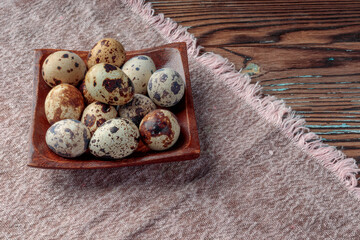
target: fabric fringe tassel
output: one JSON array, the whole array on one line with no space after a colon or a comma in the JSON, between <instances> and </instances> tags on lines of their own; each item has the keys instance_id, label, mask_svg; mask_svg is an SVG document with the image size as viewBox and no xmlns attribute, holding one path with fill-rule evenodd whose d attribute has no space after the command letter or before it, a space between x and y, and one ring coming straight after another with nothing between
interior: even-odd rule
<instances>
[{"instance_id":1,"label":"fabric fringe tassel","mask_svg":"<svg viewBox=\"0 0 360 240\"><path fill-rule=\"evenodd\" d=\"M261 96L262 87L257 84L251 84L249 76L236 71L234 65L220 55L209 52L200 54L201 46L197 46L196 38L186 30L188 29L181 26L169 18L165 18L163 14L155 15L151 5L143 0L122 0L127 3L132 11L140 15L147 24L149 24L159 32L168 37L169 42L187 42L188 55L194 58L200 63L207 67L223 81L229 86L231 90L243 99L258 112L259 115L282 130L283 133L303 150L307 154L311 156L319 162L329 170L334 173L337 177L356 198L360 201L360 188L357 187L358 183L356 175L360 170L353 158L347 158L345 154L333 147L323 143L320 137L305 127L305 120L295 115L291 108L286 106L284 101L280 100L273 96Z\"/></svg>"}]
</instances>

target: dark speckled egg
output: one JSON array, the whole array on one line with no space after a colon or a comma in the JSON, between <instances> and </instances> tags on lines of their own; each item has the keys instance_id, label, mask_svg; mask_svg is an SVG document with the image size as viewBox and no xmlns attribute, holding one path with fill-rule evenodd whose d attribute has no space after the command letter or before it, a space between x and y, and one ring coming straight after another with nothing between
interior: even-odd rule
<instances>
[{"instance_id":1,"label":"dark speckled egg","mask_svg":"<svg viewBox=\"0 0 360 240\"><path fill-rule=\"evenodd\" d=\"M171 107L177 104L182 98L184 94L185 90L185 83L179 73L174 70L170 68L163 68L154 72L151 76L148 83L147 90L149 96L154 103L159 106L164 107Z\"/></svg>"},{"instance_id":2,"label":"dark speckled egg","mask_svg":"<svg viewBox=\"0 0 360 240\"><path fill-rule=\"evenodd\" d=\"M90 151L94 156L111 159L118 159L123 158L133 153L137 149L140 138L139 131L133 122L127 119L120 118L116 118L107 121L96 130L93 135L90 142L89 147Z\"/></svg>"},{"instance_id":3,"label":"dark speckled egg","mask_svg":"<svg viewBox=\"0 0 360 240\"><path fill-rule=\"evenodd\" d=\"M143 117L151 111L156 109L156 105L151 101L151 99L141 94L135 94L133 100L130 102L120 107L118 112L120 117L131 119L136 126L140 126L139 125Z\"/></svg>"},{"instance_id":4,"label":"dark speckled egg","mask_svg":"<svg viewBox=\"0 0 360 240\"><path fill-rule=\"evenodd\" d=\"M48 147L55 153L63 157L72 158L82 155L87 149L91 136L89 129L83 124L80 121L72 119L66 119L57 122L50 127L47 131L45 136Z\"/></svg>"},{"instance_id":5,"label":"dark speckled egg","mask_svg":"<svg viewBox=\"0 0 360 240\"><path fill-rule=\"evenodd\" d=\"M125 73L119 68L115 66L110 64L100 63L90 68L85 77L85 83L87 90L92 97L96 100L107 104L114 105L123 105L129 102L133 98L135 89L133 83Z\"/></svg>"},{"instance_id":6,"label":"dark speckled egg","mask_svg":"<svg viewBox=\"0 0 360 240\"><path fill-rule=\"evenodd\" d=\"M158 109L151 112L144 117L140 124L139 129L141 137L144 143L150 148L154 150L165 150L171 147L175 144L179 137L180 133L180 126L177 120L175 115L169 111L164 109Z\"/></svg>"},{"instance_id":7,"label":"dark speckled egg","mask_svg":"<svg viewBox=\"0 0 360 240\"><path fill-rule=\"evenodd\" d=\"M113 106L99 102L93 102L85 108L82 115L81 122L85 124L89 129L92 134L93 134L98 127L108 120L115 118L117 116L117 112L115 108Z\"/></svg>"},{"instance_id":8,"label":"dark speckled egg","mask_svg":"<svg viewBox=\"0 0 360 240\"><path fill-rule=\"evenodd\" d=\"M97 42L91 50L88 55L87 62L89 68L99 63L108 63L119 67L124 63L126 54L123 46L120 42L115 39L109 38L105 38Z\"/></svg>"}]
</instances>

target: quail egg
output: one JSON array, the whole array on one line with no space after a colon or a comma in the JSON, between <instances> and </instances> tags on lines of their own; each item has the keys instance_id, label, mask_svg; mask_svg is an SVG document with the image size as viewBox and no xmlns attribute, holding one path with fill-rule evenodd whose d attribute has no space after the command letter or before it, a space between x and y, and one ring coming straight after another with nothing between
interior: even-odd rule
<instances>
[{"instance_id":1,"label":"quail egg","mask_svg":"<svg viewBox=\"0 0 360 240\"><path fill-rule=\"evenodd\" d=\"M63 157L73 158L82 155L87 149L91 136L89 129L83 124L80 121L72 119L66 119L57 122L48 129L46 133L45 139L48 146L54 153Z\"/></svg>"},{"instance_id":2,"label":"quail egg","mask_svg":"<svg viewBox=\"0 0 360 240\"><path fill-rule=\"evenodd\" d=\"M88 55L87 62L88 68L89 68L99 63L108 63L116 66L119 67L124 63L126 54L124 48L122 44L116 40L111 38L106 38L97 42L91 50Z\"/></svg>"},{"instance_id":3,"label":"quail egg","mask_svg":"<svg viewBox=\"0 0 360 240\"><path fill-rule=\"evenodd\" d=\"M163 68L154 72L151 76L148 83L147 87L147 91L149 96L153 102L159 106L164 107L171 107L177 104L182 98L184 94L185 88L185 83L179 73L174 70L170 68Z\"/></svg>"},{"instance_id":4,"label":"quail egg","mask_svg":"<svg viewBox=\"0 0 360 240\"><path fill-rule=\"evenodd\" d=\"M91 96L96 100L105 103L112 105L123 105L130 101L133 97L134 93L134 86L132 82L124 72L119 68L113 65L104 63L100 63L90 68L86 75L85 80L86 87Z\"/></svg>"},{"instance_id":5,"label":"quail egg","mask_svg":"<svg viewBox=\"0 0 360 240\"><path fill-rule=\"evenodd\" d=\"M140 137L138 128L130 120L121 118L116 118L107 121L97 129L94 133L92 137L89 145L90 153L98 157L113 159L118 159L123 158L131 154L137 149Z\"/></svg>"},{"instance_id":6,"label":"quail egg","mask_svg":"<svg viewBox=\"0 0 360 240\"><path fill-rule=\"evenodd\" d=\"M51 87L53 87L62 83L67 83L75 86L82 80L84 79L87 69L85 64L83 60L76 54L72 52L68 51L58 51L49 55L45 60L42 66L42 75L45 82Z\"/></svg>"},{"instance_id":7,"label":"quail egg","mask_svg":"<svg viewBox=\"0 0 360 240\"><path fill-rule=\"evenodd\" d=\"M114 118L117 116L117 112L115 108L113 106L96 101L87 106L84 110L82 115L81 122L87 126L92 134L94 133L96 129L100 126L106 121Z\"/></svg>"},{"instance_id":8,"label":"quail egg","mask_svg":"<svg viewBox=\"0 0 360 240\"><path fill-rule=\"evenodd\" d=\"M180 126L175 115L169 111L164 109L156 109L145 116L142 120L139 127L140 134L143 141L150 149L159 151L168 149L174 145L178 139L180 134Z\"/></svg>"},{"instance_id":9,"label":"quail egg","mask_svg":"<svg viewBox=\"0 0 360 240\"><path fill-rule=\"evenodd\" d=\"M79 120L84 109L84 100L82 95L79 90L75 87L69 84L60 84L51 89L48 94L45 100L45 113L48 121L51 124L64 119L74 119Z\"/></svg>"},{"instance_id":10,"label":"quail egg","mask_svg":"<svg viewBox=\"0 0 360 240\"><path fill-rule=\"evenodd\" d=\"M85 104L86 105L88 105L96 101L90 94L87 89L85 84L85 80L84 82L83 80L78 88L82 94L84 98Z\"/></svg>"},{"instance_id":11,"label":"quail egg","mask_svg":"<svg viewBox=\"0 0 360 240\"><path fill-rule=\"evenodd\" d=\"M143 117L151 111L156 109L156 105L146 96L141 94L135 94L133 100L126 104L122 106L120 106L119 111L119 116L125 118L131 119L133 123L138 127Z\"/></svg>"},{"instance_id":12,"label":"quail egg","mask_svg":"<svg viewBox=\"0 0 360 240\"><path fill-rule=\"evenodd\" d=\"M151 58L145 55L141 55L132 58L126 62L125 63L122 67L123 72L131 79L134 84L135 88L135 93L146 94L147 92L147 85L150 77L156 70L155 64Z\"/></svg>"}]
</instances>

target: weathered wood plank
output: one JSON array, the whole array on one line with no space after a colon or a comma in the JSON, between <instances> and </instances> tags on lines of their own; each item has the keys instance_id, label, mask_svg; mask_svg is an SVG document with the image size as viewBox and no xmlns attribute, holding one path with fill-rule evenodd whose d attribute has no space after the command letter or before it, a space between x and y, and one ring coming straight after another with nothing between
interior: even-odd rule
<instances>
[{"instance_id":1,"label":"weathered wood plank","mask_svg":"<svg viewBox=\"0 0 360 240\"><path fill-rule=\"evenodd\" d=\"M354 157L360 161L360 84L360 5L360 1L314 1L310 0L298 1L294 0L286 1L282 0L268 1L257 0L253 1L227 1L213 0L209 1L191 0L182 1L174 0L172 1L154 1L153 6L158 13L164 13L166 17L170 17L184 26L188 27L190 32L196 36L200 45L204 46L206 51L212 51L225 57L235 64L236 69L252 74L252 82L259 82L263 87L263 94L270 94L282 99L300 115L306 119L309 128L323 137L324 141L343 150L349 157Z\"/></svg>"},{"instance_id":2,"label":"weathered wood plank","mask_svg":"<svg viewBox=\"0 0 360 240\"><path fill-rule=\"evenodd\" d=\"M179 22L183 25L191 27L191 32L195 34L199 39L200 44L204 46L217 46L261 43L282 44L289 44L326 43L343 42L344 38L351 40L353 34L356 33L355 28L359 28L359 18L360 4L356 1L314 1L310 2L300 1L254 1L256 2L240 1L231 2L223 1L195 1L191 2L181 1L161 1L154 4L156 9Z\"/></svg>"}]
</instances>

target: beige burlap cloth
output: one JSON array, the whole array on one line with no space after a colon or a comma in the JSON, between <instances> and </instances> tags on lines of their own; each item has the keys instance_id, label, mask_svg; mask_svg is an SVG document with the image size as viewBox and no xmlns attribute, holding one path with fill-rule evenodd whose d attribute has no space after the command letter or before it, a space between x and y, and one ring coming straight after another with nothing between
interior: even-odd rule
<instances>
[{"instance_id":1,"label":"beige burlap cloth","mask_svg":"<svg viewBox=\"0 0 360 240\"><path fill-rule=\"evenodd\" d=\"M360 239L360 213L353 173L357 171L353 163L339 152L313 144L315 136L307 134L295 126L298 121L272 98L260 100L256 97L257 89L248 84L248 79L230 71L224 59L211 54L196 58L198 49L192 46L191 37L169 20L151 16L151 9L136 1L126 4L118 1L16 1L5 0L0 2L0 51L1 55L0 128L0 239ZM189 60L194 100L202 153L199 159L191 161L102 170L47 170L27 167L33 84L33 48L53 48L87 50L102 37L113 37L121 41L127 50L141 49L160 45L177 40L189 42Z\"/></svg>"}]
</instances>

